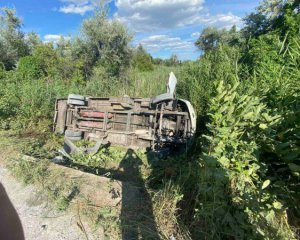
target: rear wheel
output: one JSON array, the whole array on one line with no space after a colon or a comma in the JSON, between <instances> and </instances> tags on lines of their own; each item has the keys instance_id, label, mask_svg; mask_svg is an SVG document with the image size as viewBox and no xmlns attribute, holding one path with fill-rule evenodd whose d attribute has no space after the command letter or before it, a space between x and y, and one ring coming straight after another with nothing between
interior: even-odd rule
<instances>
[{"instance_id":1,"label":"rear wheel","mask_svg":"<svg viewBox=\"0 0 300 240\"><path fill-rule=\"evenodd\" d=\"M68 100L68 104L82 106L86 105L85 104L85 102L81 100L69 99Z\"/></svg>"},{"instance_id":2,"label":"rear wheel","mask_svg":"<svg viewBox=\"0 0 300 240\"><path fill-rule=\"evenodd\" d=\"M69 94L68 97L68 99L73 99L80 100L84 101L85 99L85 97L81 95L73 94Z\"/></svg>"},{"instance_id":3,"label":"rear wheel","mask_svg":"<svg viewBox=\"0 0 300 240\"><path fill-rule=\"evenodd\" d=\"M79 131L66 130L65 133L65 137L69 138L71 140L81 140L82 138L82 133L83 132Z\"/></svg>"},{"instance_id":4,"label":"rear wheel","mask_svg":"<svg viewBox=\"0 0 300 240\"><path fill-rule=\"evenodd\" d=\"M69 94L68 99L68 104L80 106L84 106L85 104L85 97L81 95L71 94Z\"/></svg>"}]
</instances>

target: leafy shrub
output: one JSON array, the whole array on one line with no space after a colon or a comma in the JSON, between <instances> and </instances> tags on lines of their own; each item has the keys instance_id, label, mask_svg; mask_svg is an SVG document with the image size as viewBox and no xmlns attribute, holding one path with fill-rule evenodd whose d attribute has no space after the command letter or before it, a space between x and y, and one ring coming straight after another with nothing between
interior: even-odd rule
<instances>
[{"instance_id":1,"label":"leafy shrub","mask_svg":"<svg viewBox=\"0 0 300 240\"><path fill-rule=\"evenodd\" d=\"M21 77L25 79L37 79L42 77L43 75L42 67L40 62L36 57L32 56L27 56L20 59L17 66L17 70Z\"/></svg>"},{"instance_id":2,"label":"leafy shrub","mask_svg":"<svg viewBox=\"0 0 300 240\"><path fill-rule=\"evenodd\" d=\"M42 121L51 121L54 112L53 109L56 97L66 96L70 92L76 92L77 86L72 85L68 86L60 79L49 83L46 86L44 81L33 79L22 79L18 73L18 72L10 73L7 79L0 83L3 87L0 91L0 106L1 118L10 120L10 121L19 124L12 124L17 128L28 128L35 125L36 126Z\"/></svg>"},{"instance_id":3,"label":"leafy shrub","mask_svg":"<svg viewBox=\"0 0 300 240\"><path fill-rule=\"evenodd\" d=\"M261 38L259 46L262 50L273 48L268 55L266 50L265 57L259 56L260 62L254 69L256 73L255 78L257 89L257 93L264 97L263 100L273 113L282 115L282 120L270 134L265 139L258 139L261 150L260 161L266 163L268 167L268 175L277 181L272 188L280 198L289 205L291 219L295 216L300 217L300 207L298 203L300 198L298 193L300 189L298 185L300 175L300 166L298 162L300 155L300 144L298 135L300 130L300 94L299 78L300 74L300 54L299 37L291 37L287 35L284 41L279 40L267 43ZM252 58L259 58L252 50L250 53ZM275 58L269 58L273 55L277 55Z\"/></svg>"},{"instance_id":4,"label":"leafy shrub","mask_svg":"<svg viewBox=\"0 0 300 240\"><path fill-rule=\"evenodd\" d=\"M232 238L243 239L253 238L258 239L263 238L268 239L293 237L293 233L285 223L283 206L276 196L268 191L270 181L267 177L267 169L263 162L259 162L259 147L256 141L258 135L266 135L279 120L281 116L271 116L270 112L258 97L253 96L253 93L241 94L237 92L238 83L233 87L228 87L221 81L217 89L217 95L210 101L209 115L211 121L208 125L210 135L204 136L207 142L199 162L200 171L197 185L198 193L195 208L195 218L204 229L194 229L199 234L205 238L216 239Z\"/></svg>"},{"instance_id":5,"label":"leafy shrub","mask_svg":"<svg viewBox=\"0 0 300 240\"><path fill-rule=\"evenodd\" d=\"M153 67L151 55L147 53L145 49L141 46L143 45L139 45L135 51L133 52L132 63L133 67L137 68L138 70L143 72L145 71L149 71L153 70Z\"/></svg>"},{"instance_id":6,"label":"leafy shrub","mask_svg":"<svg viewBox=\"0 0 300 240\"><path fill-rule=\"evenodd\" d=\"M58 73L59 59L57 54L52 44L47 44L43 45L39 45L34 49L33 56L40 65L40 69L43 71L44 75L52 78L55 77Z\"/></svg>"}]
</instances>

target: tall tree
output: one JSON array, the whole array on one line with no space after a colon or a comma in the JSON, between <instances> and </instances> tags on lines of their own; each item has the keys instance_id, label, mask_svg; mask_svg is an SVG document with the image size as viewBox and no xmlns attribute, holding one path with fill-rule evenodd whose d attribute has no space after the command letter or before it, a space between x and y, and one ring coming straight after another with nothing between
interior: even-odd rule
<instances>
[{"instance_id":1,"label":"tall tree","mask_svg":"<svg viewBox=\"0 0 300 240\"><path fill-rule=\"evenodd\" d=\"M242 40L241 34L240 33L237 29L235 25L229 30L225 29L218 29L214 27L209 27L204 29L195 44L199 49L205 52L206 52L210 51L214 49L220 44L227 44L231 46L238 45L239 45Z\"/></svg>"},{"instance_id":2,"label":"tall tree","mask_svg":"<svg viewBox=\"0 0 300 240\"><path fill-rule=\"evenodd\" d=\"M0 53L1 53L0 57L0 61L4 64L6 69L11 69L15 66L18 59L23 56L25 56L30 53L25 41L24 35L21 31L22 22L16 15L16 11L8 8L2 8L0 11Z\"/></svg>"},{"instance_id":3,"label":"tall tree","mask_svg":"<svg viewBox=\"0 0 300 240\"><path fill-rule=\"evenodd\" d=\"M147 52L141 44L133 51L133 57L132 64L133 66L141 71L148 71L153 70L153 67L151 55L148 53Z\"/></svg>"},{"instance_id":4,"label":"tall tree","mask_svg":"<svg viewBox=\"0 0 300 240\"><path fill-rule=\"evenodd\" d=\"M39 36L39 35L34 32L30 32L25 35L25 42L29 50L30 54L32 54L34 50L37 46L42 44L42 42Z\"/></svg>"},{"instance_id":5,"label":"tall tree","mask_svg":"<svg viewBox=\"0 0 300 240\"><path fill-rule=\"evenodd\" d=\"M209 51L215 48L218 44L221 38L220 34L217 28L209 27L207 28L205 28L202 32L195 44L199 49L205 52Z\"/></svg>"},{"instance_id":6,"label":"tall tree","mask_svg":"<svg viewBox=\"0 0 300 240\"><path fill-rule=\"evenodd\" d=\"M280 30L282 35L285 36L286 33L291 31L299 35L299 23L300 19L299 15L300 5L300 0L263 0L260 4L255 11L251 13L244 19L245 25L243 32L246 38L256 37L271 31L278 29Z\"/></svg>"},{"instance_id":7,"label":"tall tree","mask_svg":"<svg viewBox=\"0 0 300 240\"><path fill-rule=\"evenodd\" d=\"M266 16L261 13L257 12L252 12L254 13L250 13L245 19L244 17L245 26L243 29L244 36L247 38L255 37L260 35L266 32L269 25L268 21L266 17Z\"/></svg>"},{"instance_id":8,"label":"tall tree","mask_svg":"<svg viewBox=\"0 0 300 240\"><path fill-rule=\"evenodd\" d=\"M82 37L78 44L85 45L84 49L88 52L89 61L94 65L98 63L104 66L104 65L109 66L110 71L112 75L117 75L122 72L122 69L127 68L130 63L131 48L129 46L130 41L132 40L132 36L125 27L119 22L115 20L108 20L107 15L107 11L102 7L98 7L95 11L94 15L90 18L84 21L81 29L82 33Z\"/></svg>"}]
</instances>

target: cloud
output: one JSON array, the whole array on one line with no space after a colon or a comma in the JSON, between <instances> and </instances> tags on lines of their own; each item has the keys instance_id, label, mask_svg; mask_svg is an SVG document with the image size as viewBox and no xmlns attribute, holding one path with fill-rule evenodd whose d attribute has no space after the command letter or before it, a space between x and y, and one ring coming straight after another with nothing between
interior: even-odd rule
<instances>
[{"instance_id":1,"label":"cloud","mask_svg":"<svg viewBox=\"0 0 300 240\"><path fill-rule=\"evenodd\" d=\"M185 60L198 57L197 49L194 44L194 42L190 39L183 39L180 37L174 37L164 34L160 35L154 35L147 37L140 39L142 40L136 41L135 40L135 45L142 44L144 48L154 56L166 58L170 57L171 54L176 54L180 60Z\"/></svg>"},{"instance_id":2,"label":"cloud","mask_svg":"<svg viewBox=\"0 0 300 240\"><path fill-rule=\"evenodd\" d=\"M153 53L162 51L166 51L172 53L179 53L182 51L194 51L195 49L193 42L187 41L189 40L184 40L179 37L171 37L167 35L152 35L137 42L137 44L141 44L149 51Z\"/></svg>"},{"instance_id":3,"label":"cloud","mask_svg":"<svg viewBox=\"0 0 300 240\"><path fill-rule=\"evenodd\" d=\"M70 14L79 14L83 16L86 13L95 9L95 8L99 3L101 1L97 0L61 0L59 1L65 4L59 8L58 11L63 13ZM106 0L105 3L108 3L112 0Z\"/></svg>"},{"instance_id":4,"label":"cloud","mask_svg":"<svg viewBox=\"0 0 300 240\"><path fill-rule=\"evenodd\" d=\"M135 30L140 31L144 31L155 30L163 28L170 28L183 26L191 22L193 22L203 8L204 0L137 0L116 0L115 4L118 9L117 13L115 13L115 18L125 23L130 26Z\"/></svg>"},{"instance_id":5,"label":"cloud","mask_svg":"<svg viewBox=\"0 0 300 240\"><path fill-rule=\"evenodd\" d=\"M91 11L94 9L94 6L90 4L77 5L75 4L68 4L70 5L66 5L59 8L59 11L67 14L70 13L84 15L86 12Z\"/></svg>"},{"instance_id":6,"label":"cloud","mask_svg":"<svg viewBox=\"0 0 300 240\"><path fill-rule=\"evenodd\" d=\"M46 43L53 42L53 43L57 43L60 39L62 36L65 40L69 40L72 39L68 36L59 35L55 34L48 34L44 36L44 41L42 42Z\"/></svg>"},{"instance_id":7,"label":"cloud","mask_svg":"<svg viewBox=\"0 0 300 240\"><path fill-rule=\"evenodd\" d=\"M115 4L118 10L114 15L115 18L126 24L133 29L138 32L153 31L161 29L166 29L179 27L183 27L189 25L203 24L204 26L228 27L234 24L241 24L241 18L230 13L224 14L211 15L203 8L204 0L127 0L116 0Z\"/></svg>"},{"instance_id":8,"label":"cloud","mask_svg":"<svg viewBox=\"0 0 300 240\"><path fill-rule=\"evenodd\" d=\"M200 32L195 32L191 34L191 37L193 38L197 38L202 34Z\"/></svg>"},{"instance_id":9,"label":"cloud","mask_svg":"<svg viewBox=\"0 0 300 240\"><path fill-rule=\"evenodd\" d=\"M230 12L226 14L224 14L210 15L209 13L198 17L196 21L203 24L203 25L210 26L214 26L218 28L229 28L233 26L233 25L240 26L242 23L242 18L233 14Z\"/></svg>"}]
</instances>

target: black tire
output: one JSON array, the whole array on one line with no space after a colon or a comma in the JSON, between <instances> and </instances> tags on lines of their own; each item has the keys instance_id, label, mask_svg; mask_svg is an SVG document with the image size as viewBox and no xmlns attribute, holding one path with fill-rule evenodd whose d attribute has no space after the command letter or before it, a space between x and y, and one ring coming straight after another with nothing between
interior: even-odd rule
<instances>
[{"instance_id":1,"label":"black tire","mask_svg":"<svg viewBox=\"0 0 300 240\"><path fill-rule=\"evenodd\" d=\"M65 132L65 136L68 137L82 137L82 133L83 132L79 131L66 130Z\"/></svg>"},{"instance_id":2,"label":"black tire","mask_svg":"<svg viewBox=\"0 0 300 240\"><path fill-rule=\"evenodd\" d=\"M85 105L85 101L73 99L68 99L68 104L80 106L84 106Z\"/></svg>"},{"instance_id":3,"label":"black tire","mask_svg":"<svg viewBox=\"0 0 300 240\"><path fill-rule=\"evenodd\" d=\"M73 94L69 94L68 99L72 99L77 100L85 101L85 97L81 95Z\"/></svg>"}]
</instances>

